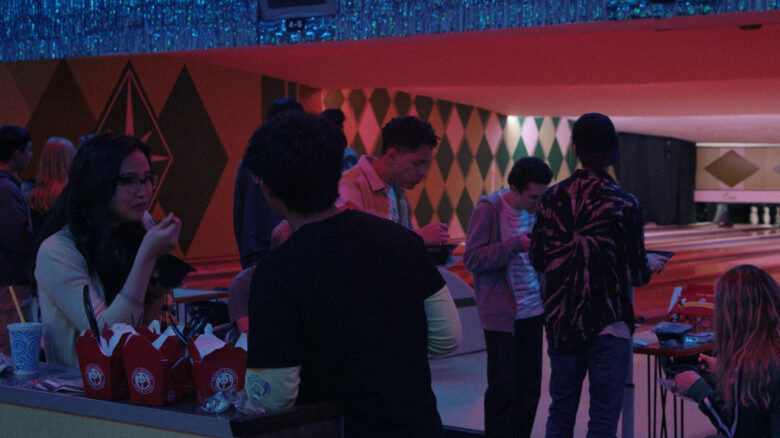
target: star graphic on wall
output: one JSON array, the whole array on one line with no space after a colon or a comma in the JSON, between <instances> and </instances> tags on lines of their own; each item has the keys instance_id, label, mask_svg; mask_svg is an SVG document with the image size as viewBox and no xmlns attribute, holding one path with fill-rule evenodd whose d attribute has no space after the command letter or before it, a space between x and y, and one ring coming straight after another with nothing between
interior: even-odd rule
<instances>
[{"instance_id":1,"label":"star graphic on wall","mask_svg":"<svg viewBox=\"0 0 780 438\"><path fill-rule=\"evenodd\" d=\"M156 188L150 204L150 211L157 201L157 195L164 182L173 160L171 152L159 127L158 119L152 108L135 71L129 61L108 101L99 119L95 133L112 132L125 134L137 137L146 143L151 148L151 168L160 175L160 182Z\"/></svg>"}]
</instances>

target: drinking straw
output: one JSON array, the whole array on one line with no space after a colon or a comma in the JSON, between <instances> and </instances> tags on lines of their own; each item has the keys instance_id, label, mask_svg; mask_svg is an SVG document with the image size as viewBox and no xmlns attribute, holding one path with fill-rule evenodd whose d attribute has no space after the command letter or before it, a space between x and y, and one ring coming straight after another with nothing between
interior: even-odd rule
<instances>
[{"instance_id":1,"label":"drinking straw","mask_svg":"<svg viewBox=\"0 0 780 438\"><path fill-rule=\"evenodd\" d=\"M15 306L17 312L20 319L20 322L25 323L26 321L24 317L17 299L16 295L14 291L13 286L9 286L9 290Z\"/></svg>"}]
</instances>

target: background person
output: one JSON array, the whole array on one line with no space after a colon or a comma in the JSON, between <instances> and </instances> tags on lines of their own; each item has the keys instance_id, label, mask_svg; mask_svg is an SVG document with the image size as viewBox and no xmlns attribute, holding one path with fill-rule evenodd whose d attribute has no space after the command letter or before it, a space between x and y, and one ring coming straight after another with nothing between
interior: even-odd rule
<instances>
[{"instance_id":1,"label":"background person","mask_svg":"<svg viewBox=\"0 0 780 438\"><path fill-rule=\"evenodd\" d=\"M693 371L687 371L677 376L674 383L678 392L686 394L698 402L700 410L708 416L718 431L730 437L749 438L775 438L780 436L780 290L777 283L763 270L753 265L741 265L729 270L715 282L715 307L714 322L716 359L701 354L703 374L711 376L716 383L714 390L700 375Z\"/></svg>"},{"instance_id":2,"label":"background person","mask_svg":"<svg viewBox=\"0 0 780 438\"><path fill-rule=\"evenodd\" d=\"M663 270L667 258L645 253L642 210L636 198L621 188L607 172L609 166L617 163L619 155L618 138L611 120L603 114L589 113L578 118L572 129L572 146L583 167L545 192L542 198L532 234L531 261L535 269L545 275L545 310L551 373L549 389L552 401L546 426L546 437L551 438L572 436L584 378L589 375L590 402L588 436L615 436L623 398L631 353L630 337L634 327L634 313L630 287L648 283L652 272Z\"/></svg>"},{"instance_id":3,"label":"background person","mask_svg":"<svg viewBox=\"0 0 780 438\"><path fill-rule=\"evenodd\" d=\"M69 173L76 151L73 145L68 139L57 137L51 137L45 144L41 156L35 181L35 186L30 193L29 204L32 224L35 235L39 236L45 221L53 207L55 202L67 183Z\"/></svg>"},{"instance_id":4,"label":"background person","mask_svg":"<svg viewBox=\"0 0 780 438\"><path fill-rule=\"evenodd\" d=\"M403 191L412 189L427 176L438 140L431 124L412 116L404 116L391 119L382 129L382 150L379 157L361 156L357 165L343 173L339 185L340 198L336 205L343 209L353 209L391 220L412 230L409 212L409 207ZM447 242L449 238L448 228L446 224L439 222L429 224L413 231L422 237L424 242L429 245Z\"/></svg>"},{"instance_id":5,"label":"background person","mask_svg":"<svg viewBox=\"0 0 780 438\"><path fill-rule=\"evenodd\" d=\"M254 182L248 169L244 166L242 161L238 167L234 187L233 210L233 223L234 233L239 251L242 270L252 266L269 251L274 244L272 236L275 228L279 225L281 220L270 208L259 188ZM280 114L289 111L303 111L302 105L294 99L289 97L275 99L268 107L266 111L266 122Z\"/></svg>"},{"instance_id":6,"label":"background person","mask_svg":"<svg viewBox=\"0 0 780 438\"><path fill-rule=\"evenodd\" d=\"M488 384L484 399L485 432L488 437L530 437L541 392L544 312L539 276L529 262L530 234L536 218L535 214L542 195L552 180L552 170L537 157L525 157L514 164L508 177L509 188L502 189L480 199L470 219L463 260L466 268L473 273L477 305L486 341Z\"/></svg>"},{"instance_id":7,"label":"background person","mask_svg":"<svg viewBox=\"0 0 780 438\"><path fill-rule=\"evenodd\" d=\"M20 321L8 286L12 286L27 321L33 321L32 299L29 286L32 279L32 269L35 246L34 234L30 224L29 210L20 189L21 184L16 175L27 167L33 156L29 133L22 127L10 125L0 127L0 207L0 281L0 353L10 354L6 324Z\"/></svg>"},{"instance_id":8,"label":"background person","mask_svg":"<svg viewBox=\"0 0 780 438\"><path fill-rule=\"evenodd\" d=\"M82 330L90 327L85 313L82 293L85 285L89 286L90 296L99 326L121 322L145 324L160 317L165 294L147 292L156 260L176 248L181 227L179 220L171 213L149 230L145 230L142 221L158 180L150 168L149 147L136 138L120 134L107 133L86 141L75 156L68 183L43 231L43 241L38 252L35 272L41 309L47 361L70 366L78 366L74 344Z\"/></svg>"}]
</instances>

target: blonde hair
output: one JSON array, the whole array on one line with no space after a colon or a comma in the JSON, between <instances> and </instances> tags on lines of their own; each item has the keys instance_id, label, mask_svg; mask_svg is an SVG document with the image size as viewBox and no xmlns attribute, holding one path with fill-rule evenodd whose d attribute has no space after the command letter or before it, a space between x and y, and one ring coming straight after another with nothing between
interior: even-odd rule
<instances>
[{"instance_id":1,"label":"blonde hair","mask_svg":"<svg viewBox=\"0 0 780 438\"><path fill-rule=\"evenodd\" d=\"M36 187L31 191L29 203L32 209L45 213L50 211L56 199L61 193L68 181L68 176L76 151L72 143L68 139L57 137L52 137L45 144L42 152L36 177Z\"/></svg>"},{"instance_id":2,"label":"blonde hair","mask_svg":"<svg viewBox=\"0 0 780 438\"><path fill-rule=\"evenodd\" d=\"M778 371L780 364L780 329L778 325L780 308L780 293L777 282L763 270L753 265L740 265L723 274L715 284L715 316L714 320L715 340L715 348L718 354L718 360L715 369L718 391L730 408L735 405L752 406L768 409L770 402L770 388L774 373ZM736 395L733 388L738 380Z\"/></svg>"}]
</instances>

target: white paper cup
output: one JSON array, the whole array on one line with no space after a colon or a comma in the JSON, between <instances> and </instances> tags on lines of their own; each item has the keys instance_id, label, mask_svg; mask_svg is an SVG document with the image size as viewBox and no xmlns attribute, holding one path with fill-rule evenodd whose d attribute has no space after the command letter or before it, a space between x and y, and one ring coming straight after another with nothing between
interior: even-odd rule
<instances>
[{"instance_id":1,"label":"white paper cup","mask_svg":"<svg viewBox=\"0 0 780 438\"><path fill-rule=\"evenodd\" d=\"M13 363L14 373L20 375L34 374L38 371L42 329L42 324L35 322L26 322L24 323L12 323L7 325Z\"/></svg>"}]
</instances>

